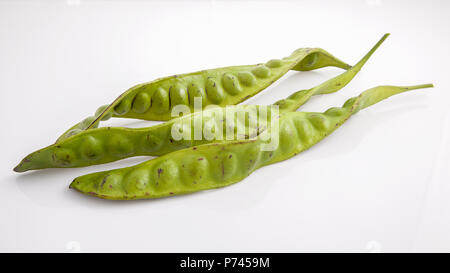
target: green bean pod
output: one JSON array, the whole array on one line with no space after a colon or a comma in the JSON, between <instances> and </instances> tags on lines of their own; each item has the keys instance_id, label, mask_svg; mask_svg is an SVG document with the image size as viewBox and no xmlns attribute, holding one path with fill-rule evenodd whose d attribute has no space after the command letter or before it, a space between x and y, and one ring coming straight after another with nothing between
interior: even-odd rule
<instances>
[{"instance_id":1,"label":"green bean pod","mask_svg":"<svg viewBox=\"0 0 450 273\"><path fill-rule=\"evenodd\" d=\"M100 120L106 120L112 117L116 117L166 121L172 118L171 111L175 105L186 105L193 113L195 97L201 98L203 108L212 104L220 106L235 105L255 95L273 83L290 70L301 71L307 71L329 66L333 66L349 70L351 66L343 62L321 48L301 48L294 51L290 56L280 59L273 59L263 64L236 66L225 67L166 77L132 87L126 91L110 104L100 107L93 116L88 117L65 132L58 138L57 142L87 129L98 128Z\"/></svg>"},{"instance_id":2,"label":"green bean pod","mask_svg":"<svg viewBox=\"0 0 450 273\"><path fill-rule=\"evenodd\" d=\"M194 140L194 136L196 124L202 124L200 131L204 131L206 125L218 128L222 131L221 135L225 136L227 128L230 124L236 124L233 137L234 141L240 137L239 132L247 132L243 135L250 136L260 132L261 128L257 128L254 122L246 120L240 121L225 119L224 121L214 118L214 113L218 109L212 109L192 113L156 126L136 129L117 127L106 127L86 130L28 155L14 170L18 172L47 168L59 168L80 167L106 163L129 157L142 155L159 156L178 150L198 145L223 141L215 139L206 139L202 136L201 140ZM349 83L376 50L389 35L385 34L376 44L356 65L339 75L313 88L299 91L285 99L275 103L279 108L280 112L294 111L306 102L314 95L331 93L339 90ZM189 126L191 132L189 140L181 139L174 139L171 134L173 126L179 124ZM229 106L229 110L237 112L243 111L255 112L258 123L263 123L263 117L259 116L260 111L254 106L246 106ZM222 117L226 117L226 109L219 109ZM250 118L250 114L244 117Z\"/></svg>"},{"instance_id":3,"label":"green bean pod","mask_svg":"<svg viewBox=\"0 0 450 273\"><path fill-rule=\"evenodd\" d=\"M262 135L272 133L270 128L255 139L222 143L213 143L181 150L159 157L131 167L94 173L78 177L71 183L70 187L82 193L106 199L121 200L158 198L189 193L231 185L242 180L256 170L264 166L288 159L309 148L324 138L349 119L352 115L365 108L396 94L415 89L432 87L430 84L405 87L387 86L380 86L365 91L358 96L347 100L342 107L333 107L323 113L305 112L286 112L279 117L278 144L273 150L261 150L261 144L266 144L268 140L263 140Z\"/></svg>"},{"instance_id":4,"label":"green bean pod","mask_svg":"<svg viewBox=\"0 0 450 273\"><path fill-rule=\"evenodd\" d=\"M20 172L49 168L66 168L87 166L106 163L129 157L147 155L158 156L189 147L208 143L225 141L227 125L234 124L231 139L238 139L238 133L244 134L242 138L248 137L252 131L255 137L258 133L257 124L261 124L265 121L258 121L262 118L257 110L259 106L249 105L231 106L228 111L232 110L237 113L245 112L254 113L253 117L258 120L251 123L253 127L249 127L249 114L238 120L238 115L233 115L233 120L227 119L227 109L222 107L193 113L155 126L144 128L104 127L85 131L42 149L32 153L23 159L13 171ZM205 139L204 134L207 128L216 128L222 132L223 140L215 138ZM200 139L195 141L195 127L200 133ZM177 129L181 137L177 139L172 131ZM270 118L270 107L268 107L269 113ZM187 131L188 135L184 136Z\"/></svg>"},{"instance_id":5,"label":"green bean pod","mask_svg":"<svg viewBox=\"0 0 450 273\"><path fill-rule=\"evenodd\" d=\"M376 43L366 55L362 57L360 61L355 65L343 73L317 86L310 89L302 90L296 92L289 96L288 98L275 102L274 105L278 105L281 111L295 111L301 106L309 100L313 95L328 94L333 93L338 91L348 84L356 75L361 69L367 61L378 48L387 38L391 34L387 33Z\"/></svg>"}]
</instances>

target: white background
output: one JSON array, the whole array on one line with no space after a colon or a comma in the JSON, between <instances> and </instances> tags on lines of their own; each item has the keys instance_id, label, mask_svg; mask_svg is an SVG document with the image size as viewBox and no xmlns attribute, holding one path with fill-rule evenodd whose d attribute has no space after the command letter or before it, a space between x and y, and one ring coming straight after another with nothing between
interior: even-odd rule
<instances>
[{"instance_id":1,"label":"white background","mask_svg":"<svg viewBox=\"0 0 450 273\"><path fill-rule=\"evenodd\" d=\"M198 1L170 1L64 1L0 1L0 116L1 120L0 195L0 251L66 252L131 251L165 252L192 251L350 251L355 252L378 251L450 251L450 101L449 46L450 1L390 1L384 0L356 1ZM134 85L164 76L222 66L257 63L286 56L299 47L321 47L353 65L386 32L393 33L372 57L357 77L346 87L337 93L313 98L302 109L306 111L322 111L331 106L340 106L346 99L374 86L383 84L408 85L432 82L437 87L396 96L359 113L321 143L292 159L260 169L242 182L225 188L165 199L117 202L98 199L67 189L73 178L92 172L132 165L147 159L143 157L87 168L35 171L22 174L13 173L12 168L27 154L51 143L66 129ZM298 90L312 87L343 71L336 68L327 68L308 73L292 72L246 103L269 104ZM117 119L104 125L140 127L156 123Z\"/></svg>"}]
</instances>

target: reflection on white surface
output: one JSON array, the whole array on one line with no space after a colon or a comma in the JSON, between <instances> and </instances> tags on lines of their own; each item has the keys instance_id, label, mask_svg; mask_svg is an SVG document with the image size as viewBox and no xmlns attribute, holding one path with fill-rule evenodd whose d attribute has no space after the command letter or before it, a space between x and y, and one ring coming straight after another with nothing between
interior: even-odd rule
<instances>
[{"instance_id":1,"label":"reflection on white surface","mask_svg":"<svg viewBox=\"0 0 450 273\"><path fill-rule=\"evenodd\" d=\"M411 1L404 3L383 0L350 1L264 1L256 2L234 1L68 1L0 2L0 106L2 155L0 165L0 218L0 251L55 251L59 252L130 251L174 252L191 251L341 251L366 252L417 251L450 251L450 198L450 142L450 98L448 72L449 19L446 12L450 4L446 1ZM345 61L353 64L385 32L393 33L349 85L337 93L315 97L302 107L302 111L322 111L331 106L340 106L346 99L374 86L383 84L406 85L433 82L436 88L399 95L362 111L318 145L289 160L260 169L240 183L221 189L162 199L125 202L106 201L82 195L67 188L73 178L88 173L137 164L148 158L142 157L86 168L35 171L23 174L12 173L12 169L27 153L51 143L67 128L133 85L167 75L223 66L258 63L290 54L295 48L319 46ZM311 72L299 73L290 72L279 81L246 103L269 104L298 90L312 87L340 73L340 69L326 68ZM147 126L157 123L117 119L104 125L136 127Z\"/></svg>"}]
</instances>

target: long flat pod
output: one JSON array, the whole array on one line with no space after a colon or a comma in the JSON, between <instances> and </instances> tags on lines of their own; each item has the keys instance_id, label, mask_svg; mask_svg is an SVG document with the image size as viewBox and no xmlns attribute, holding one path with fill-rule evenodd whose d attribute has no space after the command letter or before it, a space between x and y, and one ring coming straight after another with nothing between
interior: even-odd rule
<instances>
[{"instance_id":1,"label":"long flat pod","mask_svg":"<svg viewBox=\"0 0 450 273\"><path fill-rule=\"evenodd\" d=\"M261 145L267 142L260 137L253 140L208 144L182 150L165 155L131 167L89 174L75 178L70 187L82 193L106 199L120 200L157 198L190 193L198 191L222 187L233 184L242 180L256 170L264 166L287 159L309 148L323 139L359 111L393 95L416 89L432 87L431 84L420 85L407 87L385 86L380 86L365 91L358 96L347 100L342 107L333 107L323 113L289 112L282 114L279 119L280 123L278 134L279 145L268 151L261 149ZM270 129L264 132L269 133Z\"/></svg>"},{"instance_id":2,"label":"long flat pod","mask_svg":"<svg viewBox=\"0 0 450 273\"><path fill-rule=\"evenodd\" d=\"M219 139L207 139L203 137L199 140L194 139L194 127L198 124L195 120L200 119L202 133L205 126L213 124L214 128L221 128L223 136L227 127L231 123L237 126L232 139L238 139L238 132L260 132L262 128L258 127L264 117L259 116L260 111L256 111L256 118L258 122L249 122L248 120L236 121L217 119L210 113L218 110L213 109L196 112L152 127L134 129L118 127L106 127L87 130L30 154L26 157L22 161L14 170L18 172L22 172L34 169L80 167L106 163L129 157L142 155L159 156L178 150L198 145L223 141ZM279 108L280 112L294 111L306 102L314 95L331 93L339 90L349 83L360 70L370 57L389 35L385 34L356 65L339 75L313 88L299 91L286 98L275 103ZM177 140L171 134L173 126L177 124L186 124L192 128L189 138ZM236 112L245 111L254 111L254 106L229 106L228 109L220 108L222 118L226 116L226 110L232 110ZM258 128L239 128L243 127L249 127L253 125ZM246 118L251 117L246 114Z\"/></svg>"},{"instance_id":3,"label":"long flat pod","mask_svg":"<svg viewBox=\"0 0 450 273\"><path fill-rule=\"evenodd\" d=\"M187 105L193 112L195 96L201 98L203 108L212 104L220 106L235 105L255 95L273 83L290 70L307 71L329 66L333 66L349 70L351 66L343 62L321 48L301 48L296 50L290 55L281 59L273 59L263 64L236 66L225 67L166 77L142 84L137 85L127 90L109 105L101 106L94 115L87 118L73 126L58 138L57 142L86 129L96 128L101 120L106 120L113 116L116 117L166 121L172 119L171 112L172 108L177 105Z\"/></svg>"}]
</instances>

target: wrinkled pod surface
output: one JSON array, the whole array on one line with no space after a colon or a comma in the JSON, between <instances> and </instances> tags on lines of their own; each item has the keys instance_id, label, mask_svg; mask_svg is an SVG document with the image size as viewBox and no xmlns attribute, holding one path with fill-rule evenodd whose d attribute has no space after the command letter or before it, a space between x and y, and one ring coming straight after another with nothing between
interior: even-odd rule
<instances>
[{"instance_id":1,"label":"wrinkled pod surface","mask_svg":"<svg viewBox=\"0 0 450 273\"><path fill-rule=\"evenodd\" d=\"M229 106L228 110L236 112L246 111L253 114L243 115L239 120L236 115L231 122L229 117L224 119L227 115L225 109L220 109L221 114L219 119L215 114L218 109L206 110L181 117L156 126L145 128L134 129L115 127L109 127L86 130L52 145L28 155L14 170L20 172L34 169L80 167L105 163L114 161L129 157L143 155L158 156L189 147L208 143L221 142L223 139L207 138L203 135L200 140L195 140L194 134L198 124L201 124L201 132L207 131L206 127L212 127L223 132L219 135L225 136L230 125L235 125L233 138L228 140L235 140L244 137L249 138L258 134L265 126L264 124L268 122L265 115L260 116L259 106ZM349 83L360 70L369 58L388 36L386 33L377 43L357 64L343 73L313 88L296 92L287 98L273 104L278 106L280 112L294 111L306 102L314 95L331 93L339 90ZM172 127L181 124L184 128L189 126L190 138L182 139L175 139L172 135ZM252 116L257 122L248 121ZM270 118L271 107L266 115Z\"/></svg>"},{"instance_id":2,"label":"wrinkled pod surface","mask_svg":"<svg viewBox=\"0 0 450 273\"><path fill-rule=\"evenodd\" d=\"M267 165L287 159L307 149L317 143L331 133L361 109L368 107L393 95L415 89L432 87L431 84L406 87L381 86L367 90L356 97L347 100L342 107L333 107L323 113L289 112L284 113L279 117L278 144L273 150L263 150L260 146L272 140L263 140L262 135L271 133L270 128L255 139L249 140L208 144L177 151L131 167L89 174L77 178L71 183L70 187L82 193L106 199L120 200L157 198L190 193L198 191L223 187L240 181L257 169Z\"/></svg>"}]
</instances>

